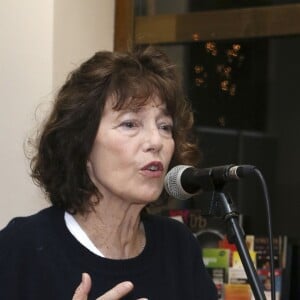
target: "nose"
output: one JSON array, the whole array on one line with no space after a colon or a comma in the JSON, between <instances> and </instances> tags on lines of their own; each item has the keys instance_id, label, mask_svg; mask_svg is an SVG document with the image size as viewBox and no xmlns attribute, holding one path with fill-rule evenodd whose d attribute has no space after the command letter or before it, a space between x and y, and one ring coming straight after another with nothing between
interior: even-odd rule
<instances>
[{"instance_id":1,"label":"nose","mask_svg":"<svg viewBox=\"0 0 300 300\"><path fill-rule=\"evenodd\" d=\"M143 147L143 150L146 152L158 152L162 149L163 145L163 138L160 133L158 128L156 127L152 127L145 131L145 139Z\"/></svg>"}]
</instances>

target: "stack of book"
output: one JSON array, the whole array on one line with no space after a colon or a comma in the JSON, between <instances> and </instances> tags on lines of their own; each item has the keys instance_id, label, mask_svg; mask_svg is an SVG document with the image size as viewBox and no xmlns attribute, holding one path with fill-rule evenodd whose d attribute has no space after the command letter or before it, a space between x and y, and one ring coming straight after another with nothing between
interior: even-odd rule
<instances>
[{"instance_id":1,"label":"stack of book","mask_svg":"<svg viewBox=\"0 0 300 300\"><path fill-rule=\"evenodd\" d=\"M203 257L204 263L217 288L219 299L230 300L234 299L245 300L252 300L254 299L249 282L238 252L235 245L228 242L226 235L226 227L221 220L209 218L202 215L200 210L194 210L183 209L179 210L168 210L167 215L184 223L190 228L202 246ZM246 235L245 240L249 253L262 284L267 300L271 299L271 285L270 266L269 243L267 236ZM275 236L273 239L273 245L275 274L275 284L276 300L280 300L282 295L283 283L283 274L290 274L288 263L287 242L287 236Z\"/></svg>"}]
</instances>

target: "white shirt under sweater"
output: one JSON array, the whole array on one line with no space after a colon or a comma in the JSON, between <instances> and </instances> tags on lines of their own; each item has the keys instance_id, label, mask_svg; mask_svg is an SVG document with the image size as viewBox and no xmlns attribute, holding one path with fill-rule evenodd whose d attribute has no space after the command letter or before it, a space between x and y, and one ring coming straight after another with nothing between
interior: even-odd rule
<instances>
[{"instance_id":1,"label":"white shirt under sweater","mask_svg":"<svg viewBox=\"0 0 300 300\"><path fill-rule=\"evenodd\" d=\"M104 257L104 256L93 243L89 238L82 228L80 226L76 220L70 213L66 212L65 211L64 218L65 222L68 229L73 236L85 247L90 251L95 254L99 256Z\"/></svg>"}]
</instances>

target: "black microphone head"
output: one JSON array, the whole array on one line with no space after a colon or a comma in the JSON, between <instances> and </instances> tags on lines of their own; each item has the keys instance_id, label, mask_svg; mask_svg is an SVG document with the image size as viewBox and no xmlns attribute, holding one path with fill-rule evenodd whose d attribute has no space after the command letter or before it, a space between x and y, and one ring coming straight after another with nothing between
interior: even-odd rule
<instances>
[{"instance_id":1,"label":"black microphone head","mask_svg":"<svg viewBox=\"0 0 300 300\"><path fill-rule=\"evenodd\" d=\"M186 200L195 195L191 194L185 191L182 186L181 179L182 173L187 169L193 167L186 165L179 165L174 167L167 173L167 174L164 180L164 186L168 194L176 199L181 200Z\"/></svg>"}]
</instances>

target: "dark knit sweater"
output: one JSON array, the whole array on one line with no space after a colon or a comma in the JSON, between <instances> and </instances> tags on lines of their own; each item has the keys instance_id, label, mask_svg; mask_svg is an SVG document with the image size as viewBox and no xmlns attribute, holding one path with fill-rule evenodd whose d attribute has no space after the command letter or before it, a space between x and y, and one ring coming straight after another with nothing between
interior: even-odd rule
<instances>
[{"instance_id":1,"label":"dark knit sweater","mask_svg":"<svg viewBox=\"0 0 300 300\"><path fill-rule=\"evenodd\" d=\"M145 248L141 254L135 258L124 260L115 260L103 258L93 254L76 240L68 230L64 221L64 211L51 207L29 217L13 219L0 233L0 299L7 300L18 299L22 300L31 299L71 300L74 292L81 280L81 274L85 272L90 273L92 280L92 288L88 299L95 299L121 281L128 280L132 281L134 285L134 291L122 299L136 299L140 297L146 297L151 300L168 299L172 300L181 299L217 299L215 288L204 267L198 242L184 225L174 220L164 217L148 215L143 218L147 242Z\"/></svg>"}]
</instances>

